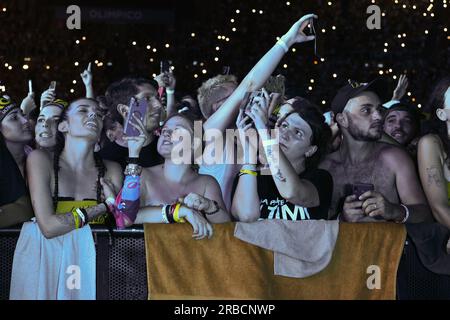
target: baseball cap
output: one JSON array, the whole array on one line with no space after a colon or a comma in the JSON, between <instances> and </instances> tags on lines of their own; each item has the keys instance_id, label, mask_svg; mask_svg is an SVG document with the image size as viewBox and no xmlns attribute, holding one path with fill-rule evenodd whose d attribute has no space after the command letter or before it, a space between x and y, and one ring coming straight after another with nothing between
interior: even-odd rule
<instances>
[{"instance_id":1,"label":"baseball cap","mask_svg":"<svg viewBox=\"0 0 450 320\"><path fill-rule=\"evenodd\" d=\"M0 95L0 121L1 121L5 118L7 114L18 107L15 103L13 103L10 97L6 95L2 95L1 97Z\"/></svg>"},{"instance_id":2,"label":"baseball cap","mask_svg":"<svg viewBox=\"0 0 450 320\"><path fill-rule=\"evenodd\" d=\"M348 101L364 91L372 91L378 95L382 102L385 101L387 91L387 87L385 83L380 79L376 79L368 83L359 83L353 80L349 79L347 84L341 88L339 90L337 94L334 98L331 104L331 108L334 114L342 113Z\"/></svg>"}]
</instances>

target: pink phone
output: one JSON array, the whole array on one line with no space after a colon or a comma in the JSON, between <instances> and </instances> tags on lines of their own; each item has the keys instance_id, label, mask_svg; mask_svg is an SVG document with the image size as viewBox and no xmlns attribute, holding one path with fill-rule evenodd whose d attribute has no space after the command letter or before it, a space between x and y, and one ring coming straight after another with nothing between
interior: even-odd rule
<instances>
[{"instance_id":1,"label":"pink phone","mask_svg":"<svg viewBox=\"0 0 450 320\"><path fill-rule=\"evenodd\" d=\"M130 101L129 110L125 123L124 128L124 133L129 137L135 137L140 135L140 132L134 126L130 124L130 120L135 124L137 124L135 119L131 116L134 115L144 123L145 117L148 110L148 102L146 98L143 98L139 100L133 97Z\"/></svg>"}]
</instances>

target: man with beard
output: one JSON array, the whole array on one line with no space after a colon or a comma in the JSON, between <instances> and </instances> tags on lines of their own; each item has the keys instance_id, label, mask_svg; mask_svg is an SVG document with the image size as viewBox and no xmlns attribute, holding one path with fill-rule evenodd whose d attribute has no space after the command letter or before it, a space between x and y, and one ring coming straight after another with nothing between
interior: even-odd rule
<instances>
[{"instance_id":1,"label":"man with beard","mask_svg":"<svg viewBox=\"0 0 450 320\"><path fill-rule=\"evenodd\" d=\"M401 103L395 103L386 112L384 119L383 129L385 133L391 137L404 147L415 157L417 147L419 128L420 130L420 114L414 107Z\"/></svg>"},{"instance_id":2,"label":"man with beard","mask_svg":"<svg viewBox=\"0 0 450 320\"><path fill-rule=\"evenodd\" d=\"M377 80L371 82L367 84L359 84L349 79L349 84L341 88L332 102L332 109L343 136L343 140L338 150L328 155L321 164L321 168L329 171L333 177L334 183L332 202L328 218L336 218L340 213L340 219L350 222L394 221L400 223L417 223L431 219L431 215L411 158L404 150L395 146L378 142L383 132L383 123L382 108L380 99L386 91L382 82Z\"/></svg>"}]
</instances>

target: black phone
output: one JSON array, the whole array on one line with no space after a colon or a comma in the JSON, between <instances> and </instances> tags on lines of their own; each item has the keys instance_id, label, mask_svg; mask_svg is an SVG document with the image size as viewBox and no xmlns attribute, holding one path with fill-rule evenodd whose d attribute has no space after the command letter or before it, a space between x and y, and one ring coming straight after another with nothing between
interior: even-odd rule
<instances>
[{"instance_id":1,"label":"black phone","mask_svg":"<svg viewBox=\"0 0 450 320\"><path fill-rule=\"evenodd\" d=\"M160 72L162 73L169 72L170 70L170 65L168 61L166 60L162 60L160 63Z\"/></svg>"},{"instance_id":2,"label":"black phone","mask_svg":"<svg viewBox=\"0 0 450 320\"><path fill-rule=\"evenodd\" d=\"M352 185L352 192L357 198L358 199L363 194L369 191L374 191L374 185L372 184L358 183L356 183Z\"/></svg>"},{"instance_id":3,"label":"black phone","mask_svg":"<svg viewBox=\"0 0 450 320\"><path fill-rule=\"evenodd\" d=\"M315 36L314 43L314 54L317 58L321 58L323 54L323 50L321 38L319 40L318 32L316 31L320 30L320 28L316 18L312 18L310 21L309 28L309 35L313 35Z\"/></svg>"}]
</instances>

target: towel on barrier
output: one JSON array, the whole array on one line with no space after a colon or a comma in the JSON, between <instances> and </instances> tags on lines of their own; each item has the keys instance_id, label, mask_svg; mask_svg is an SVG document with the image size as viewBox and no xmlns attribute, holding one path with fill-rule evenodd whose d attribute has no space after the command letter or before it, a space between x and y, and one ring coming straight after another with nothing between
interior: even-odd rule
<instances>
[{"instance_id":1,"label":"towel on barrier","mask_svg":"<svg viewBox=\"0 0 450 320\"><path fill-rule=\"evenodd\" d=\"M192 239L192 227L188 224L144 224L149 298L154 299L311 299L364 299L396 299L396 289L397 271L406 235L405 225L392 223L340 223L338 236L330 263L320 272L306 278L295 278L274 275L274 253L240 240L234 236L235 223L213 224L214 232L213 238L199 241Z\"/></svg>"},{"instance_id":2,"label":"towel on barrier","mask_svg":"<svg viewBox=\"0 0 450 320\"><path fill-rule=\"evenodd\" d=\"M240 222L236 223L234 235L241 240L252 244L262 248L274 251L274 274L288 277L303 278L313 275L323 270L330 262L338 234L339 228L339 222L335 220L331 221L319 220L291 221L276 219L264 220L251 223L244 223Z\"/></svg>"}]
</instances>

